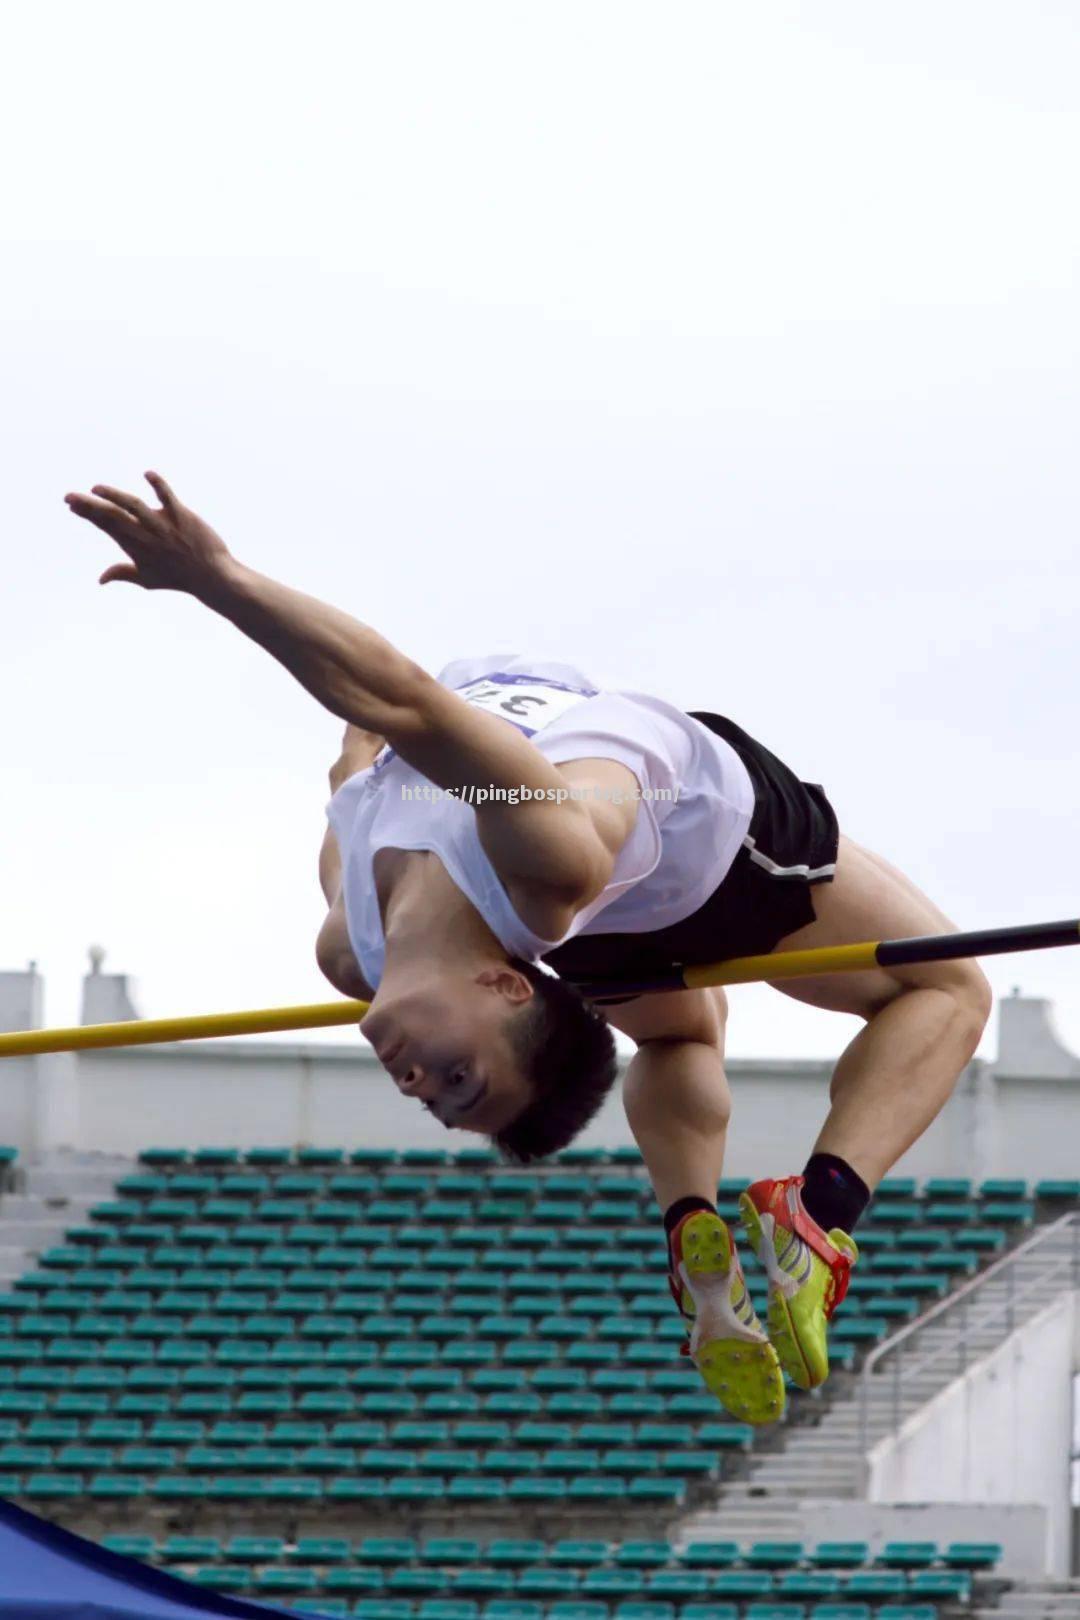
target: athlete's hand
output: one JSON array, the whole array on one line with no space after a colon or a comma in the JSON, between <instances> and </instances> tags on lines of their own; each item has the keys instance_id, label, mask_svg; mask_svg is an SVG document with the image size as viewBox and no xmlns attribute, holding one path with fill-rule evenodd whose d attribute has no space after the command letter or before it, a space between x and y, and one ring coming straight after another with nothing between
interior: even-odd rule
<instances>
[{"instance_id":1,"label":"athlete's hand","mask_svg":"<svg viewBox=\"0 0 1080 1620\"><path fill-rule=\"evenodd\" d=\"M171 589L200 596L221 578L232 558L222 539L201 519L180 503L165 480L153 471L144 474L161 503L160 510L147 505L135 496L105 485L92 486L97 500L76 493L64 497L70 510L112 536L131 561L112 565L100 576L100 584L118 581L129 582L147 589Z\"/></svg>"}]
</instances>

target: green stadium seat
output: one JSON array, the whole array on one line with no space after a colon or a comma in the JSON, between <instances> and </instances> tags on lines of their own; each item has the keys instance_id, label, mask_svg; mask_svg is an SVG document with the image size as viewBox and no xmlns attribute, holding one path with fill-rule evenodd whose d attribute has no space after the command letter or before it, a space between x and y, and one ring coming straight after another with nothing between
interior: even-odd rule
<instances>
[{"instance_id":1,"label":"green stadium seat","mask_svg":"<svg viewBox=\"0 0 1080 1620\"><path fill-rule=\"evenodd\" d=\"M927 1568L936 1563L938 1556L938 1548L936 1543L928 1542L889 1542L884 1545L875 1562L879 1566L884 1568L910 1570Z\"/></svg>"},{"instance_id":2,"label":"green stadium seat","mask_svg":"<svg viewBox=\"0 0 1080 1620\"><path fill-rule=\"evenodd\" d=\"M243 1593L251 1590L253 1583L252 1571L239 1566L214 1565L193 1570L190 1579L197 1585L224 1593Z\"/></svg>"},{"instance_id":3,"label":"green stadium seat","mask_svg":"<svg viewBox=\"0 0 1080 1620\"><path fill-rule=\"evenodd\" d=\"M802 1562L805 1556L805 1548L801 1542L767 1542L756 1542L744 1553L744 1559L748 1567L759 1569L790 1569Z\"/></svg>"},{"instance_id":4,"label":"green stadium seat","mask_svg":"<svg viewBox=\"0 0 1080 1620\"><path fill-rule=\"evenodd\" d=\"M404 1565L413 1563L417 1556L417 1543L410 1538L366 1537L355 1548L355 1556L362 1563L390 1566Z\"/></svg>"},{"instance_id":5,"label":"green stadium seat","mask_svg":"<svg viewBox=\"0 0 1080 1620\"><path fill-rule=\"evenodd\" d=\"M421 1563L452 1566L473 1565L480 1563L481 1549L479 1542L471 1539L442 1537L425 1541L419 1551Z\"/></svg>"},{"instance_id":6,"label":"green stadium seat","mask_svg":"<svg viewBox=\"0 0 1080 1620\"><path fill-rule=\"evenodd\" d=\"M849 1574L845 1588L845 1596L872 1598L884 1598L903 1595L906 1589L905 1575L898 1571L874 1570L863 1570Z\"/></svg>"},{"instance_id":7,"label":"green stadium seat","mask_svg":"<svg viewBox=\"0 0 1080 1620\"><path fill-rule=\"evenodd\" d=\"M961 1603L967 1603L971 1592L971 1576L966 1571L954 1570L923 1570L914 1571L910 1576L908 1589L911 1596Z\"/></svg>"},{"instance_id":8,"label":"green stadium seat","mask_svg":"<svg viewBox=\"0 0 1080 1620\"><path fill-rule=\"evenodd\" d=\"M545 1559L546 1545L541 1541L529 1539L496 1539L491 1542L487 1550L487 1560L493 1567L522 1568L540 1563Z\"/></svg>"},{"instance_id":9,"label":"green stadium seat","mask_svg":"<svg viewBox=\"0 0 1080 1620\"><path fill-rule=\"evenodd\" d=\"M806 1611L803 1603L779 1601L771 1601L763 1603L751 1603L744 1611L744 1620L805 1620Z\"/></svg>"},{"instance_id":10,"label":"green stadium seat","mask_svg":"<svg viewBox=\"0 0 1080 1620\"><path fill-rule=\"evenodd\" d=\"M106 1550L122 1556L148 1562L154 1558L157 1550L157 1541L153 1535L127 1534L117 1534L101 1538L101 1544Z\"/></svg>"},{"instance_id":11,"label":"green stadium seat","mask_svg":"<svg viewBox=\"0 0 1080 1620\"><path fill-rule=\"evenodd\" d=\"M618 1597L629 1594L638 1594L644 1590L644 1576L640 1570L601 1568L589 1568L581 1581L581 1589L583 1593L599 1597Z\"/></svg>"},{"instance_id":12,"label":"green stadium seat","mask_svg":"<svg viewBox=\"0 0 1080 1620\"><path fill-rule=\"evenodd\" d=\"M953 1542L948 1545L943 1555L943 1560L949 1568L974 1571L993 1569L1001 1560L1004 1552L1000 1543L990 1543Z\"/></svg>"},{"instance_id":13,"label":"green stadium seat","mask_svg":"<svg viewBox=\"0 0 1080 1620\"><path fill-rule=\"evenodd\" d=\"M626 1600L616 1604L615 1613L616 1620L674 1620L675 1610L674 1604L660 1601L638 1600Z\"/></svg>"},{"instance_id":14,"label":"green stadium seat","mask_svg":"<svg viewBox=\"0 0 1080 1620\"><path fill-rule=\"evenodd\" d=\"M84 1483L82 1475L67 1475L43 1473L33 1473L23 1479L22 1495L27 1499L47 1501L76 1498L83 1495Z\"/></svg>"},{"instance_id":15,"label":"green stadium seat","mask_svg":"<svg viewBox=\"0 0 1080 1620\"><path fill-rule=\"evenodd\" d=\"M870 1214L875 1222L896 1226L916 1223L923 1218L919 1206L912 1200L875 1200L871 1207Z\"/></svg>"},{"instance_id":16,"label":"green stadium seat","mask_svg":"<svg viewBox=\"0 0 1080 1620\"><path fill-rule=\"evenodd\" d=\"M685 1495L686 1483L683 1478L636 1478L629 1482L626 1494L629 1502L656 1502L677 1503Z\"/></svg>"},{"instance_id":17,"label":"green stadium seat","mask_svg":"<svg viewBox=\"0 0 1080 1620\"><path fill-rule=\"evenodd\" d=\"M620 1567L647 1569L663 1568L667 1563L670 1555L669 1544L665 1541L630 1541L622 1542L615 1552L615 1564Z\"/></svg>"},{"instance_id":18,"label":"green stadium seat","mask_svg":"<svg viewBox=\"0 0 1080 1620\"><path fill-rule=\"evenodd\" d=\"M709 1591L709 1575L702 1571L655 1569L649 1572L647 1579L647 1589L650 1594L678 1599L700 1597Z\"/></svg>"},{"instance_id":19,"label":"green stadium seat","mask_svg":"<svg viewBox=\"0 0 1080 1620\"><path fill-rule=\"evenodd\" d=\"M1034 1195L1037 1200L1049 1204L1069 1204L1080 1202L1080 1180L1073 1179L1050 1178L1039 1181L1035 1186Z\"/></svg>"},{"instance_id":20,"label":"green stadium seat","mask_svg":"<svg viewBox=\"0 0 1080 1620\"><path fill-rule=\"evenodd\" d=\"M731 1602L708 1602L694 1602L683 1605L680 1611L681 1620L738 1620L738 1605Z\"/></svg>"},{"instance_id":21,"label":"green stadium seat","mask_svg":"<svg viewBox=\"0 0 1080 1620\"><path fill-rule=\"evenodd\" d=\"M683 1565L692 1569L713 1570L728 1569L741 1558L741 1546L735 1542L691 1542L675 1552L675 1556Z\"/></svg>"},{"instance_id":22,"label":"green stadium seat","mask_svg":"<svg viewBox=\"0 0 1080 1620\"><path fill-rule=\"evenodd\" d=\"M937 1611L933 1603L906 1603L886 1604L876 1610L877 1620L937 1620Z\"/></svg>"},{"instance_id":23,"label":"green stadium seat","mask_svg":"<svg viewBox=\"0 0 1080 1620\"><path fill-rule=\"evenodd\" d=\"M563 1540L556 1541L550 1549L548 1555L548 1562L555 1567L592 1568L604 1564L609 1556L609 1545L607 1541L597 1540Z\"/></svg>"},{"instance_id":24,"label":"green stadium seat","mask_svg":"<svg viewBox=\"0 0 1080 1620\"><path fill-rule=\"evenodd\" d=\"M836 1573L827 1571L789 1571L781 1574L776 1584L776 1591L783 1598L816 1598L832 1596L840 1590L841 1584L840 1577Z\"/></svg>"},{"instance_id":25,"label":"green stadium seat","mask_svg":"<svg viewBox=\"0 0 1080 1620\"><path fill-rule=\"evenodd\" d=\"M476 1620L480 1612L480 1605L476 1600L466 1599L429 1599L421 1600L417 1613L417 1620Z\"/></svg>"},{"instance_id":26,"label":"green stadium seat","mask_svg":"<svg viewBox=\"0 0 1080 1620\"><path fill-rule=\"evenodd\" d=\"M357 1602L352 1613L361 1620L409 1620L413 1612L412 1600L365 1599Z\"/></svg>"},{"instance_id":27,"label":"green stadium seat","mask_svg":"<svg viewBox=\"0 0 1080 1620\"><path fill-rule=\"evenodd\" d=\"M979 1197L984 1200L1026 1200L1029 1196L1028 1183L1022 1179L1008 1178L990 1178L983 1181L978 1188Z\"/></svg>"},{"instance_id":28,"label":"green stadium seat","mask_svg":"<svg viewBox=\"0 0 1080 1620\"><path fill-rule=\"evenodd\" d=\"M1035 1216L1035 1207L1032 1202L1012 1201L987 1201L982 1206L981 1212L983 1220L1000 1224L1032 1224Z\"/></svg>"},{"instance_id":29,"label":"green stadium seat","mask_svg":"<svg viewBox=\"0 0 1080 1620\"><path fill-rule=\"evenodd\" d=\"M254 1147L245 1151L242 1156L245 1163L267 1169L285 1167L291 1162L291 1150L283 1147Z\"/></svg>"},{"instance_id":30,"label":"green stadium seat","mask_svg":"<svg viewBox=\"0 0 1080 1620\"><path fill-rule=\"evenodd\" d=\"M398 1595L432 1593L443 1590L447 1583L446 1578L442 1570L434 1568L399 1567L390 1571L386 1578L386 1586L389 1591Z\"/></svg>"},{"instance_id":31,"label":"green stadium seat","mask_svg":"<svg viewBox=\"0 0 1080 1620\"><path fill-rule=\"evenodd\" d=\"M517 1577L516 1586L518 1594L544 1598L562 1597L576 1594L578 1587L578 1577L576 1571L570 1569L554 1568L543 1565L537 1565L520 1571Z\"/></svg>"},{"instance_id":32,"label":"green stadium seat","mask_svg":"<svg viewBox=\"0 0 1080 1620\"><path fill-rule=\"evenodd\" d=\"M931 1178L925 1183L923 1191L925 1198L929 1201L942 1201L950 1199L965 1201L970 1200L973 1194L973 1182L967 1178Z\"/></svg>"},{"instance_id":33,"label":"green stadium seat","mask_svg":"<svg viewBox=\"0 0 1080 1620\"><path fill-rule=\"evenodd\" d=\"M197 1535L171 1535L158 1547L160 1561L167 1563L194 1563L201 1562L210 1563L221 1560L223 1543L216 1537Z\"/></svg>"},{"instance_id":34,"label":"green stadium seat","mask_svg":"<svg viewBox=\"0 0 1080 1620\"><path fill-rule=\"evenodd\" d=\"M764 1597L771 1594L773 1587L773 1577L770 1572L762 1570L757 1571L728 1569L716 1573L712 1578L712 1592L716 1595L734 1597Z\"/></svg>"},{"instance_id":35,"label":"green stadium seat","mask_svg":"<svg viewBox=\"0 0 1080 1620\"><path fill-rule=\"evenodd\" d=\"M450 1501L464 1503L501 1502L505 1500L507 1492L505 1480L501 1477L480 1477L468 1475L452 1476L447 1482L446 1495Z\"/></svg>"},{"instance_id":36,"label":"green stadium seat","mask_svg":"<svg viewBox=\"0 0 1080 1620\"><path fill-rule=\"evenodd\" d=\"M979 1205L973 1202L940 1202L930 1204L920 1217L930 1223L951 1226L970 1222L978 1219L980 1215Z\"/></svg>"},{"instance_id":37,"label":"green stadium seat","mask_svg":"<svg viewBox=\"0 0 1080 1620\"><path fill-rule=\"evenodd\" d=\"M267 1566L257 1571L254 1577L254 1589L258 1594L272 1595L278 1593L315 1593L321 1581L316 1571L292 1565L281 1566Z\"/></svg>"},{"instance_id":38,"label":"green stadium seat","mask_svg":"<svg viewBox=\"0 0 1080 1620\"><path fill-rule=\"evenodd\" d=\"M21 1437L22 1443L46 1445L60 1444L78 1440L81 1427L77 1419L33 1418L23 1427L13 1418L0 1420L0 1435L6 1443L11 1443Z\"/></svg>"},{"instance_id":39,"label":"green stadium seat","mask_svg":"<svg viewBox=\"0 0 1080 1620\"><path fill-rule=\"evenodd\" d=\"M284 1556L286 1544L282 1538L274 1536L262 1536L240 1535L232 1538L223 1550L223 1557L231 1563L250 1565L280 1561Z\"/></svg>"}]
</instances>

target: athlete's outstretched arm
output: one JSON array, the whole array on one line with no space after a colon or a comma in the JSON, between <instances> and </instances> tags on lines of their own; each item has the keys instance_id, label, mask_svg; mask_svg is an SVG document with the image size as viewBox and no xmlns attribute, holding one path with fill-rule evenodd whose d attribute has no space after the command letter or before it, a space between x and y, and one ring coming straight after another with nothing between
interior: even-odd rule
<instances>
[{"instance_id":1,"label":"athlete's outstretched arm","mask_svg":"<svg viewBox=\"0 0 1080 1620\"><path fill-rule=\"evenodd\" d=\"M586 801L565 799L567 780L522 733L448 691L377 632L339 610L257 573L239 562L209 525L183 505L159 474L145 474L162 504L159 510L112 486L94 485L95 498L71 493L65 498L71 510L111 536L130 559L106 569L100 582L125 581L150 589L170 589L189 594L224 617L275 657L334 715L384 737L433 784L468 796L492 788L550 794L526 804L477 804L478 833L501 878L535 884L576 910L605 888L617 853L634 824L630 807L620 819L612 816L610 803L591 810Z\"/></svg>"}]
</instances>

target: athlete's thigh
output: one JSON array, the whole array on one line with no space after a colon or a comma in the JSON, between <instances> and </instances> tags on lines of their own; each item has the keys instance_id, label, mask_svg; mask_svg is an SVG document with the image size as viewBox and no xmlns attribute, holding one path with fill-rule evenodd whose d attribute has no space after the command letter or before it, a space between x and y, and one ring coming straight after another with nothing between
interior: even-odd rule
<instances>
[{"instance_id":1,"label":"athlete's thigh","mask_svg":"<svg viewBox=\"0 0 1080 1620\"><path fill-rule=\"evenodd\" d=\"M955 924L907 877L882 858L841 834L834 881L813 886L814 922L780 940L776 952L958 931ZM971 973L970 963L926 964L769 982L785 994L814 1006L869 1017L907 987L921 985L949 986L963 982Z\"/></svg>"}]
</instances>

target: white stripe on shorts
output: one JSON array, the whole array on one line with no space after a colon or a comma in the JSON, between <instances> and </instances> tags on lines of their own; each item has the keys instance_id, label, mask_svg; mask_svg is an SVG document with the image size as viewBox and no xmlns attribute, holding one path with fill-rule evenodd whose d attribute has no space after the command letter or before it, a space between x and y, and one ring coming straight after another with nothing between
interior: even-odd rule
<instances>
[{"instance_id":1,"label":"white stripe on shorts","mask_svg":"<svg viewBox=\"0 0 1080 1620\"><path fill-rule=\"evenodd\" d=\"M780 878L785 877L796 877L808 880L820 877L835 876L836 864L832 863L812 869L805 863L787 867L782 866L772 860L757 849L755 839L748 834L743 841L743 846L750 851L750 859L764 869L769 875Z\"/></svg>"}]
</instances>

